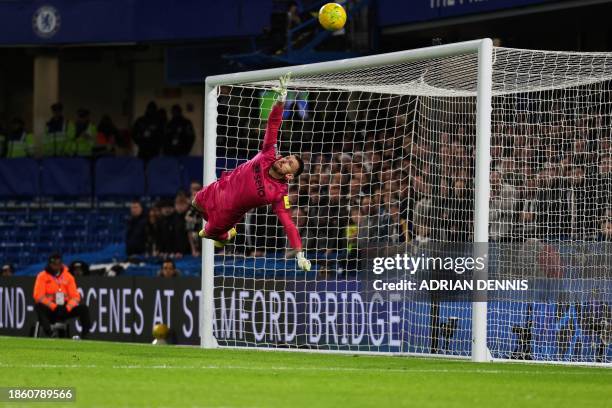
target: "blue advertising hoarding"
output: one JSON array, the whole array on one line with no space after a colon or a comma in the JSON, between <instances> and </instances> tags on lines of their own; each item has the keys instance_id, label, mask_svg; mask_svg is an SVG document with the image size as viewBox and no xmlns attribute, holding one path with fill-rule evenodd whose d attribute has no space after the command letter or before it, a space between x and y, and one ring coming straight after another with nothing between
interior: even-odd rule
<instances>
[{"instance_id":1,"label":"blue advertising hoarding","mask_svg":"<svg viewBox=\"0 0 612 408\"><path fill-rule=\"evenodd\" d=\"M367 296L360 281L297 281L223 277L217 276L215 284L214 334L220 346L246 346L380 352L436 353L468 357L471 349L471 323L472 303L465 301L434 302L430 300L386 299L381 296ZM199 278L166 279L137 277L102 278L98 277L79 277L78 282L83 301L89 306L92 323L91 339L134 342L152 342L151 330L156 323L167 323L171 329L173 343L199 345L199 302L201 295ZM601 338L592 318L603 305L596 302L579 302L565 305L554 302L519 302L508 300L488 302L488 346L494 358L525 358L539 360L612 361L612 346ZM36 319L31 295L34 282L34 277L0 278L0 335L26 336L32 335ZM78 334L81 329L73 324L71 333ZM609 281L603 292L610 293Z\"/></svg>"},{"instance_id":2,"label":"blue advertising hoarding","mask_svg":"<svg viewBox=\"0 0 612 408\"><path fill-rule=\"evenodd\" d=\"M560 0L418 0L410 1L378 0L378 24L381 26L387 26L437 20L452 17L496 11L545 3L549 3L560 2Z\"/></svg>"},{"instance_id":3,"label":"blue advertising hoarding","mask_svg":"<svg viewBox=\"0 0 612 408\"><path fill-rule=\"evenodd\" d=\"M268 24L272 7L272 0L260 0L256 2L244 0L226 0L222 1L202 0L186 0L178 2L159 0L47 0L24 0L18 1L0 2L0 45L39 45L73 43L115 43L203 39L261 34L264 26Z\"/></svg>"}]
</instances>

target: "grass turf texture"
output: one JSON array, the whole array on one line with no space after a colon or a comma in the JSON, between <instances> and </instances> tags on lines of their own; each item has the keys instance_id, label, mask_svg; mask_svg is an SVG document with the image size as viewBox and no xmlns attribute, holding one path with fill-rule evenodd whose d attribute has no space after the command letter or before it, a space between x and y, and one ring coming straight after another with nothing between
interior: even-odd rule
<instances>
[{"instance_id":1,"label":"grass turf texture","mask_svg":"<svg viewBox=\"0 0 612 408\"><path fill-rule=\"evenodd\" d=\"M205 350L194 348L101 342L0 337L0 386L40 387L67 386L76 387L77 403L17 403L12 406L121 407L316 407L325 406L346 408L367 406L376 407L539 407L612 407L612 369L601 368L524 364L478 364L462 361L405 357L365 356L233 350Z\"/></svg>"}]
</instances>

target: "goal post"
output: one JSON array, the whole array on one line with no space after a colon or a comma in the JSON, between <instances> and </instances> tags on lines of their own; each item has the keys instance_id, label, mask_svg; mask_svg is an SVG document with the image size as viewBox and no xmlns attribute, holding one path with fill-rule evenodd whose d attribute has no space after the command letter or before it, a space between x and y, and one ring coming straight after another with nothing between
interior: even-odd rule
<instances>
[{"instance_id":1,"label":"goal post","mask_svg":"<svg viewBox=\"0 0 612 408\"><path fill-rule=\"evenodd\" d=\"M475 361L536 360L562 362L610 363L612 359L612 270L605 223L612 215L609 181L612 164L610 156L612 55L521 50L493 47L490 38L330 62L206 77L204 128L204 185L213 182L222 171L230 171L258 153L278 78L291 71L292 77L278 144L278 154L301 154L306 162L305 172L288 187L291 212L314 269L307 273L298 271L275 215L266 208L250 211L239 225L236 241L216 253L212 241L204 240L202 254L202 291L200 301L201 347L249 347L296 350L411 354L469 358ZM425 262L453 254L480 260L483 267L465 275L455 267L450 285L466 285L466 281L499 282L509 288L493 286L449 295L450 290L379 290L381 276L372 270L376 260L400 255ZM384 274L398 281L420 284L426 278L443 277L434 265L414 267L412 274L398 266ZM516 288L525 282L529 290Z\"/></svg>"}]
</instances>

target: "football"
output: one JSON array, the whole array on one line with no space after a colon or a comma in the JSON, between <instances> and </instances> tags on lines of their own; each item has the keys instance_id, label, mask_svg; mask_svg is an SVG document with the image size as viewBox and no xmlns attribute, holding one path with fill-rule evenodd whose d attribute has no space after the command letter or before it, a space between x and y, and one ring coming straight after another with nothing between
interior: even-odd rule
<instances>
[{"instance_id":1,"label":"football","mask_svg":"<svg viewBox=\"0 0 612 408\"><path fill-rule=\"evenodd\" d=\"M320 23L323 28L330 31L336 31L344 27L347 19L347 15L345 10L340 4L336 3L327 3L320 8L318 18Z\"/></svg>"}]
</instances>

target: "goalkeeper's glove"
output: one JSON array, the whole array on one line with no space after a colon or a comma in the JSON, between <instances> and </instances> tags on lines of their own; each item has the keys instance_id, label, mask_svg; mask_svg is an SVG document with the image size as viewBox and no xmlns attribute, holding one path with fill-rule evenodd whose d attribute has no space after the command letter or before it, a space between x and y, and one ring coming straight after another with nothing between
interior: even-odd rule
<instances>
[{"instance_id":1,"label":"goalkeeper's glove","mask_svg":"<svg viewBox=\"0 0 612 408\"><path fill-rule=\"evenodd\" d=\"M287 89L289 81L291 76L291 72L288 72L288 73L284 75L279 78L279 86L271 89L277 93L276 100L277 102L281 102L284 103L286 99L287 95Z\"/></svg>"},{"instance_id":2,"label":"goalkeeper's glove","mask_svg":"<svg viewBox=\"0 0 612 408\"><path fill-rule=\"evenodd\" d=\"M304 253L303 251L298 251L296 255L297 264L299 268L306 272L310 271L311 267L311 262L307 259L305 258Z\"/></svg>"}]
</instances>

